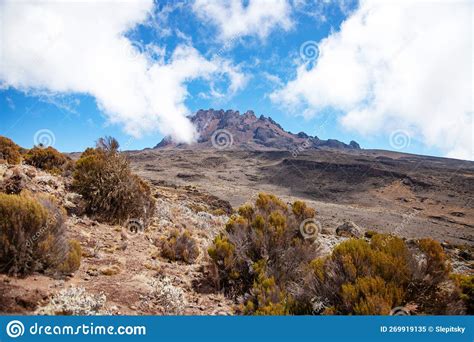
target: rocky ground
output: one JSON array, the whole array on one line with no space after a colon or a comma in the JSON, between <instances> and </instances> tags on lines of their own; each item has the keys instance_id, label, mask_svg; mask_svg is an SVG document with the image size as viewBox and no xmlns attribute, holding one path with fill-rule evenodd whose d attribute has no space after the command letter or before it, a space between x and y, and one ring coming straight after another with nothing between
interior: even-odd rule
<instances>
[{"instance_id":1,"label":"rocky ground","mask_svg":"<svg viewBox=\"0 0 474 342\"><path fill-rule=\"evenodd\" d=\"M40 275L33 275L22 279L0 275L0 314L148 314L229 315L233 313L234 302L224 296L216 288L208 267L207 248L215 236L223 227L234 207L253 198L258 191L272 191L290 201L302 196L290 188L273 186L259 170L277 165L282 160L260 159L238 161L227 154L201 153L197 156L188 152L169 154L153 151L146 151L132 156L134 169L151 182L156 203L156 213L152 224L144 231L135 232L127 227L106 225L76 214L79 210L78 195L67 191L69 179L49 174L26 165L16 166L0 165L0 187L16 185L35 193L46 193L55 197L68 211L67 225L69 237L79 241L83 251L82 263L79 270L65 279L56 279ZM367 194L376 202L402 196L409 201L400 200L396 210L354 202L342 203L309 199L309 203L316 209L323 229L317 244L321 254L329 253L334 245L345 239L337 228L344 224L361 236L368 229L390 230L382 222L398 220L399 235L413 238L413 222L426 223L426 216L404 216L398 208L422 206L422 212L430 210L430 200L420 202L409 186L392 182L381 188L374 188ZM156 241L168 235L173 228L190 231L199 244L200 255L192 265L179 262L171 262L160 257ZM472 248L445 242L444 247L451 258L455 272L468 273L473 271ZM455 224L441 220L439 224L464 227L452 232L453 236L467 236L466 241L472 243L472 210L465 207L459 208L454 206L445 209L465 214L454 216ZM419 233L429 236L430 229L437 235L439 226L433 225ZM254 168L241 167L245 162L254 163Z\"/></svg>"},{"instance_id":2,"label":"rocky ground","mask_svg":"<svg viewBox=\"0 0 474 342\"><path fill-rule=\"evenodd\" d=\"M95 313L126 314L185 314L204 315L231 314L233 303L217 292L205 281L206 250L213 238L222 227L227 219L225 202L220 203L215 198L197 192L192 187L178 188L154 187L154 195L157 199L157 213L153 223L145 231L134 233L125 227L104 225L86 217L78 217L72 214L75 210L75 194L68 193L65 186L66 180L35 169L29 166L9 167L1 165L0 180L8 181L15 173L24 178L23 187L31 191L46 193L56 197L69 211L67 224L69 237L80 241L83 252L81 267L77 272L66 279L55 279L39 275L30 276L23 279L9 277L4 275L0 275L0 313L60 313L66 306L75 313L83 312L84 307L96 307ZM172 228L188 229L199 243L200 255L196 263L190 265L178 262L170 262L160 257L155 243L159 238L168 234ZM218 205L222 206L223 215L217 216L210 213ZM174 306L167 308L166 302L173 302ZM54 302L65 302L55 306ZM71 292L67 292L69 288L76 289ZM162 293L164 286L168 292Z\"/></svg>"},{"instance_id":3,"label":"rocky ground","mask_svg":"<svg viewBox=\"0 0 474 342\"><path fill-rule=\"evenodd\" d=\"M151 149L129 153L134 170L143 177L157 184L176 184L180 186L192 185L230 202L236 208L261 191L273 193L289 201L300 197L317 209L318 218L326 229L332 231L345 220L350 220L366 229L395 234L410 238L432 237L438 240L458 244L474 245L474 162L412 155L385 151L363 150L301 150L296 155L284 150L264 151L251 151L227 149L205 148L183 150Z\"/></svg>"}]
</instances>

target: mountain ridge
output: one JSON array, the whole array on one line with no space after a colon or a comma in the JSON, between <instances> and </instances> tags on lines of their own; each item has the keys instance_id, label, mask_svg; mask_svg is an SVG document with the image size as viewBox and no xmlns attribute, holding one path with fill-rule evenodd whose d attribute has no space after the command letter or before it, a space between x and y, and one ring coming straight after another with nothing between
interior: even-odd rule
<instances>
[{"instance_id":1,"label":"mountain ridge","mask_svg":"<svg viewBox=\"0 0 474 342\"><path fill-rule=\"evenodd\" d=\"M296 134L284 130L283 127L271 118L263 115L257 117L253 111L249 110L242 114L238 111L221 109L219 110L210 109L206 110L200 109L195 114L189 118L196 128L199 135L197 142L191 145L180 144L174 143L170 137L165 137L154 148L158 149L163 148L171 148L175 147L180 148L186 147L203 148L207 147L230 148L252 150L263 150L274 149L296 151L310 149L319 149L323 148L338 149L360 149L359 143L352 141L348 144L335 139L322 140L315 136L311 136L302 131Z\"/></svg>"}]
</instances>

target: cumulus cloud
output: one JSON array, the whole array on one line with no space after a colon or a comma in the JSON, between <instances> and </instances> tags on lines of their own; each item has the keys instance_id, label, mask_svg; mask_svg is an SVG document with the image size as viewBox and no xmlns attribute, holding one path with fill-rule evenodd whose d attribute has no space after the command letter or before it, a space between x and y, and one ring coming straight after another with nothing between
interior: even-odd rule
<instances>
[{"instance_id":1,"label":"cumulus cloud","mask_svg":"<svg viewBox=\"0 0 474 342\"><path fill-rule=\"evenodd\" d=\"M65 94L76 93L92 95L110 122L123 125L126 132L135 136L158 131L165 135L170 135L178 142L192 142L195 138L195 129L186 117L189 113L184 103L188 95L186 83L196 79L208 81L222 79L230 83L228 93L237 92L245 83L245 78L237 67L222 58L206 59L198 51L188 44L178 45L168 59L151 57L150 51L164 53L159 47L138 45L124 36L139 24L148 21L154 5L152 0L140 0L131 2L91 1L54 1L24 2L0 1L0 13L2 13L1 36L0 82L2 87L12 87L25 91Z\"/></svg>"},{"instance_id":2,"label":"cumulus cloud","mask_svg":"<svg viewBox=\"0 0 474 342\"><path fill-rule=\"evenodd\" d=\"M332 108L345 112L340 121L344 127L368 135L387 133L397 129L404 129L428 146L440 149L446 156L464 159L474 159L473 132L473 113L472 102L473 96L472 73L473 50L472 35L473 4L468 1L453 2L413 1L404 0L392 1L363 0L358 8L343 23L340 29L319 42L319 57L314 66L302 63L297 69L296 78L290 81L281 89L271 94L271 98L289 108L295 108L311 116L326 108Z\"/></svg>"},{"instance_id":3,"label":"cumulus cloud","mask_svg":"<svg viewBox=\"0 0 474 342\"><path fill-rule=\"evenodd\" d=\"M193 5L193 10L199 18L207 22L214 24L218 29L221 40L230 40L245 36L257 36L261 39L266 38L272 30L278 28L288 31L292 26L291 15L292 7L288 0L249 0L245 6L243 0L225 0L221 1L209 0L196 0Z\"/></svg>"}]
</instances>

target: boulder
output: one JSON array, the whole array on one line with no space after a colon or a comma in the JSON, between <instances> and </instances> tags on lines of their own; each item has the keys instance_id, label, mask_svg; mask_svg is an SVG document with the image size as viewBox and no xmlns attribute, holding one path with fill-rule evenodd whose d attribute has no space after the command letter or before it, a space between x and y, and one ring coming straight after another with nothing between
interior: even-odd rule
<instances>
[{"instance_id":1,"label":"boulder","mask_svg":"<svg viewBox=\"0 0 474 342\"><path fill-rule=\"evenodd\" d=\"M22 170L18 167L14 167L6 172L2 182L0 185L0 190L8 194L19 194L26 186L27 178L25 174L20 171Z\"/></svg>"},{"instance_id":2,"label":"boulder","mask_svg":"<svg viewBox=\"0 0 474 342\"><path fill-rule=\"evenodd\" d=\"M63 201L63 206L66 210L69 215L73 215L80 216L84 214L85 212L86 207L86 203L83 199L82 196L76 193L67 193Z\"/></svg>"},{"instance_id":3,"label":"boulder","mask_svg":"<svg viewBox=\"0 0 474 342\"><path fill-rule=\"evenodd\" d=\"M348 237L352 237L359 238L363 236L363 232L361 228L351 221L347 221L343 223L343 224L336 228L336 235L341 236Z\"/></svg>"}]
</instances>

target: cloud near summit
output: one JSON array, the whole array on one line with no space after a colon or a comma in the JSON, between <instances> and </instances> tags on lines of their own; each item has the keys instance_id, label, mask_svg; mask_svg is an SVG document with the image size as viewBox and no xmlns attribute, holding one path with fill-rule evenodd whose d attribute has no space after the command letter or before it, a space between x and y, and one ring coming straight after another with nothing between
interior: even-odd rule
<instances>
[{"instance_id":1,"label":"cloud near summit","mask_svg":"<svg viewBox=\"0 0 474 342\"><path fill-rule=\"evenodd\" d=\"M154 8L153 0L141 0L126 2L96 1L51 1L25 2L1 1L0 6L2 17L2 57L0 61L0 80L2 88L12 87L28 92L55 94L74 93L91 95L111 123L122 124L126 132L137 137L143 134L159 131L164 135L169 135L179 142L192 142L196 137L195 129L185 116L190 114L184 103L188 95L187 83L198 78L207 81L223 78L229 85L229 92L237 92L245 83L245 76L230 62L221 58L205 58L191 44L178 44L168 59L160 58L151 58L146 49L126 38L125 34L140 24L147 21Z\"/></svg>"}]
</instances>

